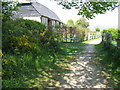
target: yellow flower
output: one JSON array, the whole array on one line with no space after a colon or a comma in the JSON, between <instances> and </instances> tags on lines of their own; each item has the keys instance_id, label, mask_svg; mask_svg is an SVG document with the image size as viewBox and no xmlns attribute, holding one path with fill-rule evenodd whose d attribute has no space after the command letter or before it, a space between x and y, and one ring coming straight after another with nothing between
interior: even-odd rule
<instances>
[{"instance_id":1,"label":"yellow flower","mask_svg":"<svg viewBox=\"0 0 120 90\"><path fill-rule=\"evenodd\" d=\"M23 35L23 37L28 38L28 36L27 35Z\"/></svg>"},{"instance_id":2,"label":"yellow flower","mask_svg":"<svg viewBox=\"0 0 120 90\"><path fill-rule=\"evenodd\" d=\"M9 64L9 61L6 59L1 59L3 60L3 64Z\"/></svg>"},{"instance_id":3,"label":"yellow flower","mask_svg":"<svg viewBox=\"0 0 120 90\"><path fill-rule=\"evenodd\" d=\"M42 35L43 37L48 30L43 31L45 32L40 33L41 37Z\"/></svg>"},{"instance_id":4,"label":"yellow flower","mask_svg":"<svg viewBox=\"0 0 120 90\"><path fill-rule=\"evenodd\" d=\"M0 56L3 56L2 50L0 50Z\"/></svg>"},{"instance_id":5,"label":"yellow flower","mask_svg":"<svg viewBox=\"0 0 120 90\"><path fill-rule=\"evenodd\" d=\"M4 73L5 72L0 72L0 76L2 76Z\"/></svg>"}]
</instances>

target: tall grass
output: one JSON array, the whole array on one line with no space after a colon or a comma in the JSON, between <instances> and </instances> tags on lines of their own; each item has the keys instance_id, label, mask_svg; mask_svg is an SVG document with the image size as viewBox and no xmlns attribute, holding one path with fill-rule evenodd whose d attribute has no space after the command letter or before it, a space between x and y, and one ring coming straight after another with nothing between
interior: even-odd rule
<instances>
[{"instance_id":1,"label":"tall grass","mask_svg":"<svg viewBox=\"0 0 120 90\"><path fill-rule=\"evenodd\" d=\"M112 87L116 88L120 88L120 49L111 45L110 47L105 47L103 43L102 43L98 45L96 45L96 52L97 50L96 55L96 60L100 62L97 64L100 64L104 66L101 68L108 72L111 76L111 80L112 79L114 84L116 85Z\"/></svg>"}]
</instances>

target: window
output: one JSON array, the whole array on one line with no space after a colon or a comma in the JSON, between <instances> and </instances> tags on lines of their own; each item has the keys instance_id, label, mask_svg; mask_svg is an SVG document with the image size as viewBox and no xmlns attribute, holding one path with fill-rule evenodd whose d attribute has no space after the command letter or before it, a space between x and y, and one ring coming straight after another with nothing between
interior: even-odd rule
<instances>
[{"instance_id":1,"label":"window","mask_svg":"<svg viewBox=\"0 0 120 90\"><path fill-rule=\"evenodd\" d=\"M52 26L55 26L55 21L53 19L52 24Z\"/></svg>"},{"instance_id":2,"label":"window","mask_svg":"<svg viewBox=\"0 0 120 90\"><path fill-rule=\"evenodd\" d=\"M48 18L44 17L42 17L42 23L46 25L44 26L48 26Z\"/></svg>"}]
</instances>

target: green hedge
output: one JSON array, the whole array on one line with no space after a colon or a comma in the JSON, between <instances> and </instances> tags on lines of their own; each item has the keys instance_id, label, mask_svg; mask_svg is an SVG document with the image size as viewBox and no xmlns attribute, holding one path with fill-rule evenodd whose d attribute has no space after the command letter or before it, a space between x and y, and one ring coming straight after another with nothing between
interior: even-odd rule
<instances>
[{"instance_id":1,"label":"green hedge","mask_svg":"<svg viewBox=\"0 0 120 90\"><path fill-rule=\"evenodd\" d=\"M60 52L60 49L58 43L52 39L52 32L51 32L47 30L46 29L44 25L40 23L35 21L29 20L17 19L19 20L8 20L3 22L2 30L3 28L2 37L3 38L2 40L3 64L3 70L4 76L3 74L3 79L8 79L18 77L22 75L23 73L28 72L29 72L28 69L31 71L31 70L35 70L42 65L42 64L50 62L55 62L54 58L56 57L54 56ZM37 64L40 65L40 66L36 66ZM21 72L22 74L19 73ZM31 69L32 68L34 69ZM27 70L24 70L25 69Z\"/></svg>"}]
</instances>

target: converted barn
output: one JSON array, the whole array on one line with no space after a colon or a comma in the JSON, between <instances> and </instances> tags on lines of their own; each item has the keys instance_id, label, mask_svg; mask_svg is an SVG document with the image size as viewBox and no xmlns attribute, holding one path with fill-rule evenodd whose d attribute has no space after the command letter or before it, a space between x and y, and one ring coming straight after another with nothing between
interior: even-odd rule
<instances>
[{"instance_id":1,"label":"converted barn","mask_svg":"<svg viewBox=\"0 0 120 90\"><path fill-rule=\"evenodd\" d=\"M46 25L47 28L51 29L51 26L58 26L58 24L61 28L63 25L63 24L57 15L52 11L48 8L41 4L35 1L32 2L28 1L26 2L22 2L21 6L18 7L19 10L16 12L15 12L17 17L25 19L34 20L38 21Z\"/></svg>"}]
</instances>

